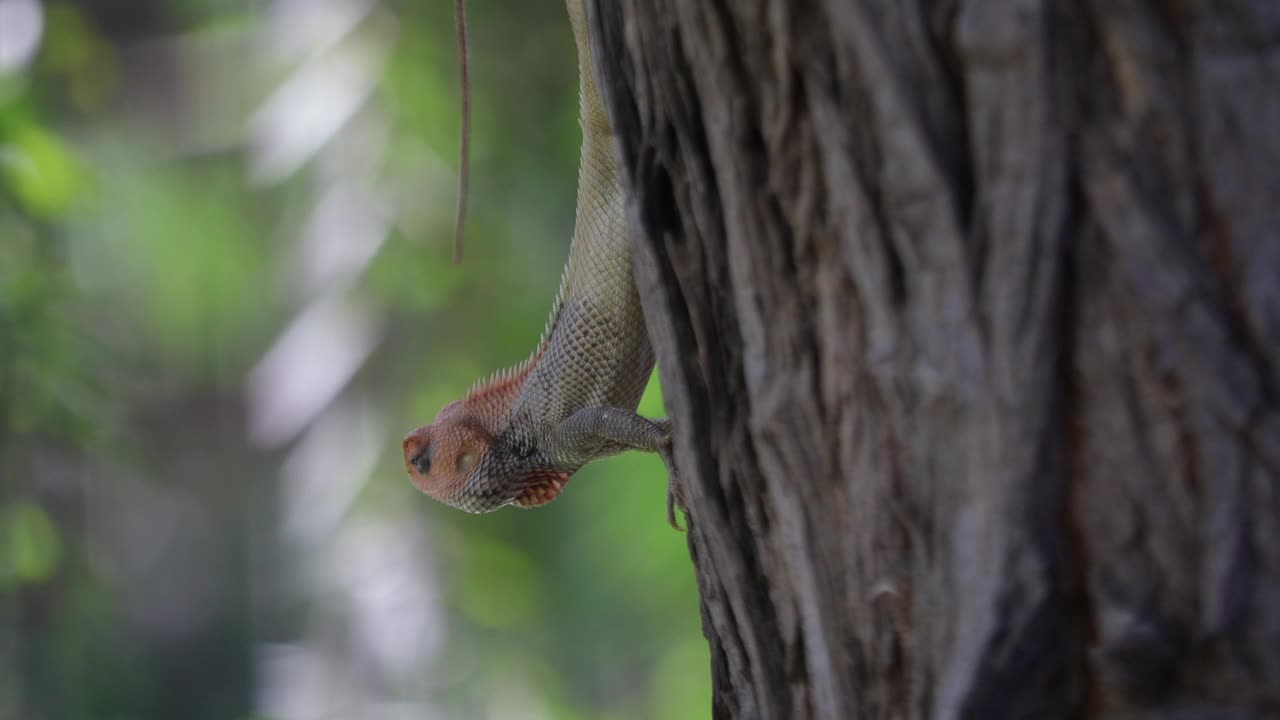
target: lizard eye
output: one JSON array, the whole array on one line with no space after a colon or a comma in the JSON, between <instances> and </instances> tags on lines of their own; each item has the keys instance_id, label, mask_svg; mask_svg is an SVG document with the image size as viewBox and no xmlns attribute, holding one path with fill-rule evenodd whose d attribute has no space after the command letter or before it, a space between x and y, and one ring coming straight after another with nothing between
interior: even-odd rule
<instances>
[{"instance_id":1,"label":"lizard eye","mask_svg":"<svg viewBox=\"0 0 1280 720\"><path fill-rule=\"evenodd\" d=\"M477 456L474 451L468 450L459 456L456 465L457 470L462 473L468 472L477 464Z\"/></svg>"}]
</instances>

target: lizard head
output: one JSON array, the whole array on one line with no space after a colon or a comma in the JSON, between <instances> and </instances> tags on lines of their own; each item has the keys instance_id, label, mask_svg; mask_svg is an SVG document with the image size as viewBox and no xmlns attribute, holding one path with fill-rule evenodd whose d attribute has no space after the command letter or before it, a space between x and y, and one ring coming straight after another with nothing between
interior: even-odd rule
<instances>
[{"instance_id":1,"label":"lizard head","mask_svg":"<svg viewBox=\"0 0 1280 720\"><path fill-rule=\"evenodd\" d=\"M467 401L453 402L441 410L434 423L411 431L402 442L405 467L415 487L432 498L458 509L475 513L491 512L510 503L526 508L548 503L557 496L568 480L569 474L541 468L536 460L510 446L475 417Z\"/></svg>"},{"instance_id":2,"label":"lizard head","mask_svg":"<svg viewBox=\"0 0 1280 720\"><path fill-rule=\"evenodd\" d=\"M468 416L462 402L454 402L442 409L433 424L420 427L406 435L402 443L405 467L415 487L432 498L461 509L478 512L495 509L506 502L500 502L488 508L474 492L477 470L493 439L492 435L481 425Z\"/></svg>"}]
</instances>

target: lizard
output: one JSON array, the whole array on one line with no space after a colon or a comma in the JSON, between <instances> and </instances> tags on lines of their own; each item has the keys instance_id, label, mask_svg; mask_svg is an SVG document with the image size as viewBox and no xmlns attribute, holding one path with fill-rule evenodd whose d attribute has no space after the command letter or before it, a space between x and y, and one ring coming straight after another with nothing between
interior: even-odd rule
<instances>
[{"instance_id":1,"label":"lizard","mask_svg":"<svg viewBox=\"0 0 1280 720\"><path fill-rule=\"evenodd\" d=\"M667 521L677 529L676 506L684 509L675 475L669 418L644 418L635 411L655 363L634 278L614 134L594 74L585 0L566 0L578 53L581 149L574 234L558 293L541 339L527 360L475 384L462 399L446 405L431 423L409 432L402 441L404 464L413 485L432 498L464 511L482 514L509 505L530 508L553 501L578 469L594 460L631 450L659 453L668 472ZM458 21L459 33L465 35L465 20Z\"/></svg>"}]
</instances>

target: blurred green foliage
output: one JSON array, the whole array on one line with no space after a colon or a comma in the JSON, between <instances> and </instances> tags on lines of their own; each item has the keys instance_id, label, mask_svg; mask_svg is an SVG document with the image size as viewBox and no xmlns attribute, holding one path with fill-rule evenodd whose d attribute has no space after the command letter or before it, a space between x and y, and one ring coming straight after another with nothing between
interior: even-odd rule
<instances>
[{"instance_id":1,"label":"blurred green foliage","mask_svg":"<svg viewBox=\"0 0 1280 720\"><path fill-rule=\"evenodd\" d=\"M4 557L0 557L0 588L11 589L22 583L39 583L48 580L57 567L60 551L59 532L48 515L40 507L24 502L17 502L0 508L0 547L5 547L7 551Z\"/></svg>"},{"instance_id":2,"label":"blurred green foliage","mask_svg":"<svg viewBox=\"0 0 1280 720\"><path fill-rule=\"evenodd\" d=\"M313 24L277 17L287 3L120 2L44 2L39 50L27 61L0 70L0 718L273 718L334 717L703 718L709 716L709 663L685 539L664 524L665 475L656 457L624 456L586 468L547 508L470 516L430 503L406 483L398 440L487 373L525 358L542 330L571 234L578 137L573 46L561 5L472 2L474 182L465 263L449 264L458 110L452 20L448 3L316 3ZM295 354L282 380L255 384L268 359L311 308L328 303L353 308L372 344L328 395L319 392L337 354ZM355 77L368 92L306 152L298 168L268 177L261 159L317 130L313 121L344 102L339 81ZM272 392L294 381L321 399L297 430L263 441L253 418L287 404ZM278 97L290 123L273 136L267 109ZM663 415L656 380L641 405L644 414ZM324 215L323 208L356 189L346 214ZM370 463L356 463L366 436L375 446Z\"/></svg>"}]
</instances>

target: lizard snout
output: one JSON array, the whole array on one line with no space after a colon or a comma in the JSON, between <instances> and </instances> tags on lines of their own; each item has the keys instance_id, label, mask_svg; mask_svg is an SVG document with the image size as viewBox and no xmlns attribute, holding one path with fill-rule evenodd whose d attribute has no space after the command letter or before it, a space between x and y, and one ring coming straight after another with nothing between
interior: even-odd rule
<instances>
[{"instance_id":1,"label":"lizard snout","mask_svg":"<svg viewBox=\"0 0 1280 720\"><path fill-rule=\"evenodd\" d=\"M429 459L425 455L429 447L429 441L428 434L429 426L423 426L409 433L402 441L402 445L405 467L411 476L426 474L429 468Z\"/></svg>"}]
</instances>

